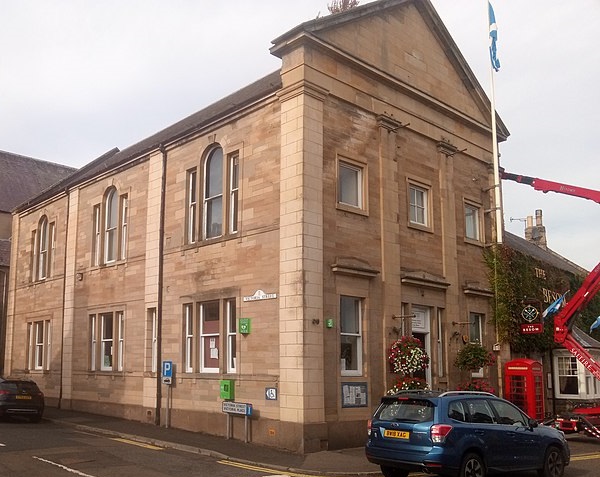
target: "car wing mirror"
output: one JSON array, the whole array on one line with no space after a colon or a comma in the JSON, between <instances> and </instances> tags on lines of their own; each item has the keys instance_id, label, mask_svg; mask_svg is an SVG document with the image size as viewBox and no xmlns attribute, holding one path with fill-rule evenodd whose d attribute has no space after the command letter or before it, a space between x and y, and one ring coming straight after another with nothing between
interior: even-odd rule
<instances>
[{"instance_id":1,"label":"car wing mirror","mask_svg":"<svg viewBox=\"0 0 600 477\"><path fill-rule=\"evenodd\" d=\"M536 419L531 418L528 420L528 424L531 429L538 427L538 421Z\"/></svg>"}]
</instances>

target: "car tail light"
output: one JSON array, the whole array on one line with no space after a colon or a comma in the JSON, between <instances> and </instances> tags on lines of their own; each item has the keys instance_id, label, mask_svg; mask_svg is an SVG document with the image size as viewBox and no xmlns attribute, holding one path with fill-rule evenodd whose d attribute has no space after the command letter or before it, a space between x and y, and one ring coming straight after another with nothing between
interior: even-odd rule
<instances>
[{"instance_id":1,"label":"car tail light","mask_svg":"<svg viewBox=\"0 0 600 477\"><path fill-rule=\"evenodd\" d=\"M10 392L6 390L0 390L0 395L6 395L10 394Z\"/></svg>"},{"instance_id":2,"label":"car tail light","mask_svg":"<svg viewBox=\"0 0 600 477\"><path fill-rule=\"evenodd\" d=\"M371 435L372 425L372 421L370 418L367 422L367 433L369 437Z\"/></svg>"},{"instance_id":3,"label":"car tail light","mask_svg":"<svg viewBox=\"0 0 600 477\"><path fill-rule=\"evenodd\" d=\"M448 435L452 429L452 425L438 424L434 424L430 429L431 439L433 443L443 443Z\"/></svg>"}]
</instances>

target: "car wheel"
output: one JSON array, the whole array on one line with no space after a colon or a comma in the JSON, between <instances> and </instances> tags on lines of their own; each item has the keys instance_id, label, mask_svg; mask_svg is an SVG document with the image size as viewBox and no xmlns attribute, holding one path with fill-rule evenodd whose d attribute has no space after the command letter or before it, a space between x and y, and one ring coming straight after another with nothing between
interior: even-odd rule
<instances>
[{"instance_id":1,"label":"car wheel","mask_svg":"<svg viewBox=\"0 0 600 477\"><path fill-rule=\"evenodd\" d=\"M481 457L477 454L473 453L468 453L464 458L461 465L460 472L460 477L486 477L486 472L485 465Z\"/></svg>"},{"instance_id":2,"label":"car wheel","mask_svg":"<svg viewBox=\"0 0 600 477\"><path fill-rule=\"evenodd\" d=\"M546 452L544 459L544 467L538 470L538 477L562 477L564 473L565 464L563 455L560 449L556 447L552 446Z\"/></svg>"},{"instance_id":3,"label":"car wheel","mask_svg":"<svg viewBox=\"0 0 600 477\"><path fill-rule=\"evenodd\" d=\"M384 466L380 466L381 468L381 473L382 473L384 477L408 477L409 473L409 471L392 467Z\"/></svg>"}]
</instances>

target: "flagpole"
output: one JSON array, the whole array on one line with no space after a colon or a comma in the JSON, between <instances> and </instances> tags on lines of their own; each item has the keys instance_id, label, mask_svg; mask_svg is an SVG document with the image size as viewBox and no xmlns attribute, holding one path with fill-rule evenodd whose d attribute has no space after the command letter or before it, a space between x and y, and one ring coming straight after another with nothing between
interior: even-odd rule
<instances>
[{"instance_id":1,"label":"flagpole","mask_svg":"<svg viewBox=\"0 0 600 477\"><path fill-rule=\"evenodd\" d=\"M495 94L495 85L494 76L495 70L494 65L490 62L491 110L492 145L494 177L494 206L495 214L496 236L496 244L502 244L503 240L502 204L501 193L501 188L499 168L499 159L497 133ZM491 22L489 18L489 0L485 0L488 7L488 18Z\"/></svg>"}]
</instances>

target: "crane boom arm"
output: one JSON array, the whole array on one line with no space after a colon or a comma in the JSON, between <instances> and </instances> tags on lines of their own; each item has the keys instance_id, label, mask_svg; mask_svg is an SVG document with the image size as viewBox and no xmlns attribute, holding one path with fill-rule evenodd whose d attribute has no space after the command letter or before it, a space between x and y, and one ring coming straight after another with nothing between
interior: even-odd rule
<instances>
[{"instance_id":1,"label":"crane boom arm","mask_svg":"<svg viewBox=\"0 0 600 477\"><path fill-rule=\"evenodd\" d=\"M502 179L509 180L528 185L539 191L546 193L549 192L553 192L588 199L600 204L600 191L580 187L527 176L510 173L503 171L501 173Z\"/></svg>"}]
</instances>

